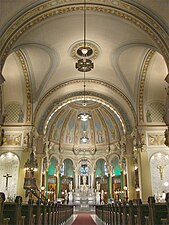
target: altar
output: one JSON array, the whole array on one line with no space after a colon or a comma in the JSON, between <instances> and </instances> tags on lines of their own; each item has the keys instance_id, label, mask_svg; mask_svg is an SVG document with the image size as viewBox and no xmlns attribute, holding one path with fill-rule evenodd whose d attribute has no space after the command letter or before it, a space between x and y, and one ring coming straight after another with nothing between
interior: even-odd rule
<instances>
[{"instance_id":1,"label":"altar","mask_svg":"<svg viewBox=\"0 0 169 225\"><path fill-rule=\"evenodd\" d=\"M87 180L86 176L83 176L82 181L83 179L83 184L79 186L79 188L75 190L74 195L74 204L79 206L80 210L81 211L85 210L89 210L89 208L90 206L95 204L95 194L93 188L91 188L87 183L86 185Z\"/></svg>"},{"instance_id":2,"label":"altar","mask_svg":"<svg viewBox=\"0 0 169 225\"><path fill-rule=\"evenodd\" d=\"M78 188L74 193L74 204L76 205L76 209L77 208L81 211L87 211L92 208L90 207L93 206L95 203L95 195L94 191L86 186L85 188L83 187L82 186L79 190ZM82 189L83 188L85 189ZM83 190L85 191L82 191Z\"/></svg>"}]
</instances>

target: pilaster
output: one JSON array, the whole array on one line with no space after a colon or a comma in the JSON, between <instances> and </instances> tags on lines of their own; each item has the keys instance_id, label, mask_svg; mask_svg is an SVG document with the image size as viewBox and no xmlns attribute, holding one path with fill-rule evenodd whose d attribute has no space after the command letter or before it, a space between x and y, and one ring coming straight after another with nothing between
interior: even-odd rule
<instances>
[{"instance_id":1,"label":"pilaster","mask_svg":"<svg viewBox=\"0 0 169 225\"><path fill-rule=\"evenodd\" d=\"M126 138L126 153L127 153L125 157L126 158L127 170L128 189L128 196L130 200L134 199L136 198L135 185L135 172L134 163L133 146L133 140L132 136L128 135Z\"/></svg>"}]
</instances>

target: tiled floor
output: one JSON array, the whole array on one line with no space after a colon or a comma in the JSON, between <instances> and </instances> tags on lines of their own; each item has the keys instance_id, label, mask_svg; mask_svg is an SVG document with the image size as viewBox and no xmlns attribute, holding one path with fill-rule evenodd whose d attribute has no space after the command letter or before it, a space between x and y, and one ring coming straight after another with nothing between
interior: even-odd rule
<instances>
[{"instance_id":1,"label":"tiled floor","mask_svg":"<svg viewBox=\"0 0 169 225\"><path fill-rule=\"evenodd\" d=\"M104 225L104 223L93 213L92 212L91 216L97 225ZM71 217L64 225L71 225L76 218L78 214L73 214Z\"/></svg>"}]
</instances>

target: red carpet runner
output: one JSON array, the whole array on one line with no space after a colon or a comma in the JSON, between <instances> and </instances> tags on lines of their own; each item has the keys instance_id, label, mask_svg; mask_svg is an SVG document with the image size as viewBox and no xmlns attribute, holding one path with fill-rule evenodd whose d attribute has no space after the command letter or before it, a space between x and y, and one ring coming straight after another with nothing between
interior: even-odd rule
<instances>
[{"instance_id":1,"label":"red carpet runner","mask_svg":"<svg viewBox=\"0 0 169 225\"><path fill-rule=\"evenodd\" d=\"M78 214L78 215L75 220L72 224L73 225L96 225L96 224L93 220L89 213L82 213Z\"/></svg>"}]
</instances>

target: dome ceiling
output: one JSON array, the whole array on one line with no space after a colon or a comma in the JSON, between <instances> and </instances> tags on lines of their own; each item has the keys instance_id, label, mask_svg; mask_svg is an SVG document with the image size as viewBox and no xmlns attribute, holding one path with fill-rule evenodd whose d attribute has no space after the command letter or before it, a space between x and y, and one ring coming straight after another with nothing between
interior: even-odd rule
<instances>
[{"instance_id":1,"label":"dome ceiling","mask_svg":"<svg viewBox=\"0 0 169 225\"><path fill-rule=\"evenodd\" d=\"M82 105L83 101L77 101L77 102L69 104L64 107L54 115L48 126L47 132L48 132L50 137L50 141L51 141L66 148L72 148L76 146L78 148L88 148L92 146L98 148L104 146L108 146L120 140L120 134L123 135L123 130L122 123L121 125L117 116L113 111L99 103L90 101L87 102L87 106L83 107ZM84 112L87 113L92 117L86 121L82 121L79 117L79 113L80 114ZM81 139L84 133L88 139L86 143L83 143Z\"/></svg>"}]
</instances>

